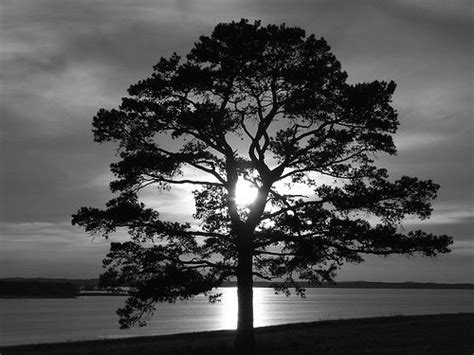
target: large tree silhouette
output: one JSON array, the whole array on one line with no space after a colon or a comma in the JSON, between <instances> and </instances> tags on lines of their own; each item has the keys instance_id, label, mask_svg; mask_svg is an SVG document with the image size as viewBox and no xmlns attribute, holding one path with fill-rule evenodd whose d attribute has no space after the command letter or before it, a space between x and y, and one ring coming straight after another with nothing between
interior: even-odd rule
<instances>
[{"instance_id":1,"label":"large tree silhouette","mask_svg":"<svg viewBox=\"0 0 474 355\"><path fill-rule=\"evenodd\" d=\"M169 59L161 58L150 77L130 87L118 110L99 110L93 121L95 142L117 142L119 160L110 166L116 178L109 186L117 197L108 202L106 209L82 208L73 217L73 223L85 227L86 231L106 237L119 228L128 228L130 241L112 244L104 262L107 269L100 279L109 286L129 285L130 295L125 306L118 311L122 328L142 323L157 302L172 302L210 291L227 279L236 278L238 287L238 316L236 350L251 352L255 345L253 326L252 285L255 278L276 280L282 289L297 287L300 280L316 282L332 280L341 264L363 262L362 254L421 254L431 256L449 251L450 237L432 235L422 231L400 232L399 223L407 215L416 215L423 219L430 216L432 201L439 186L431 181L404 176L395 181L388 178L387 170L375 166L376 153L396 154L392 137L398 126L397 114L390 104L396 83L379 81L351 85L325 40L306 35L302 29L241 21L216 25L211 36L202 36L184 60L174 53ZM195 219L200 222L194 225L161 220L158 212L140 203L139 192L147 186L154 185L163 190L182 184L194 185ZM239 205L236 200L236 185L244 180L259 190L256 199L247 205ZM302 184L312 193L302 194Z\"/></svg>"}]
</instances>

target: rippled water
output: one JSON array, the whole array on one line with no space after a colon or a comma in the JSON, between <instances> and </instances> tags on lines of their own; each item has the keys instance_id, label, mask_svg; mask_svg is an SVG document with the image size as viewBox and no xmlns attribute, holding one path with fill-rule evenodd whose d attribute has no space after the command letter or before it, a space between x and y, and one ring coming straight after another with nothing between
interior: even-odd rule
<instances>
[{"instance_id":1,"label":"rippled water","mask_svg":"<svg viewBox=\"0 0 474 355\"><path fill-rule=\"evenodd\" d=\"M147 327L129 330L119 330L115 310L124 304L125 297L97 296L87 296L74 299L0 299L0 345L5 345L120 337L165 334L235 328L237 313L235 288L225 288L217 291L223 293L222 303L210 304L205 296L199 296L192 300L180 303L158 305L156 314ZM307 296L304 300L296 296L275 295L272 289L264 288L254 288L255 327L261 326L332 319L369 317L383 315L429 314L444 313L474 312L474 291L470 290L353 289L307 289Z\"/></svg>"}]
</instances>

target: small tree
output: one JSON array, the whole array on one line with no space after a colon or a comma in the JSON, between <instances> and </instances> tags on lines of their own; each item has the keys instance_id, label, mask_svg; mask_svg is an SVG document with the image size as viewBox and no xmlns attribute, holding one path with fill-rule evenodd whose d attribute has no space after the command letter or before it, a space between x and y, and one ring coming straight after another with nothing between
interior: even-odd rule
<instances>
[{"instance_id":1,"label":"small tree","mask_svg":"<svg viewBox=\"0 0 474 355\"><path fill-rule=\"evenodd\" d=\"M428 219L432 210L430 204L439 186L432 182L404 176L396 181L389 180L387 170L374 166L375 153L396 154L392 137L398 126L397 114L390 104L396 83L377 81L352 85L346 82L347 76L324 40L305 35L303 29L241 21L216 25L211 37L202 36L184 60L174 53L169 59L161 58L150 77L130 87L118 110L100 110L93 120L95 142L118 142L119 161L110 165L117 179L109 185L117 197L108 202L106 209L82 208L73 217L73 223L85 227L86 231L106 237L120 227L128 228L132 240L113 244L103 263L107 269L100 279L108 286L129 285L130 295L125 306L118 311L122 328L144 323L144 316L152 313L157 302L172 302L208 292L230 278L237 278L238 320L235 348L242 353L254 349L252 290L254 278L276 280L278 288L287 291L290 286L302 293L297 281L305 280L315 283L333 280L336 271L344 262L359 263L363 261L361 254L422 254L429 256L449 252L450 237L428 234L422 231L399 232L400 221L409 214ZM163 191L180 184L194 184L195 217L200 226L160 220L159 213L139 202L139 191L152 184ZM243 180L259 191L254 201L246 205L237 204L236 188ZM303 184L312 194L304 195L300 188Z\"/></svg>"}]
</instances>

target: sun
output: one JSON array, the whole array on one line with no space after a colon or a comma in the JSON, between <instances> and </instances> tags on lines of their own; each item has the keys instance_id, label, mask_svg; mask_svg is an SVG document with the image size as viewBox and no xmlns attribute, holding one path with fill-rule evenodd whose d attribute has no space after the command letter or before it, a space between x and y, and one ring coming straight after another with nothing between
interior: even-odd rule
<instances>
[{"instance_id":1,"label":"sun","mask_svg":"<svg viewBox=\"0 0 474 355\"><path fill-rule=\"evenodd\" d=\"M254 202L257 197L258 193L258 189L252 185L248 182L244 180L239 179L236 186L236 194L235 199L238 206L244 207L249 205Z\"/></svg>"}]
</instances>

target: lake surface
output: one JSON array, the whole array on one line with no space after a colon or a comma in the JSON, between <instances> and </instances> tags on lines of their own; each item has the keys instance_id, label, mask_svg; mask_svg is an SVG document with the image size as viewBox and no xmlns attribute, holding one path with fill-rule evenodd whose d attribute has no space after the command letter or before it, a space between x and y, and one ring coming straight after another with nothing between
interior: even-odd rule
<instances>
[{"instance_id":1,"label":"lake surface","mask_svg":"<svg viewBox=\"0 0 474 355\"><path fill-rule=\"evenodd\" d=\"M210 304L205 296L199 296L190 301L158 305L156 313L147 327L128 330L119 330L115 310L124 304L125 296L85 296L74 299L0 299L0 345L8 345L137 336L166 334L225 329L235 329L237 315L236 288L224 288L217 291L223 293L222 302L215 304ZM432 314L447 313L474 312L474 290L378 289L307 289L307 296L304 300L297 296L275 295L273 289L263 288L254 288L255 327L288 323L335 319L368 317L386 315Z\"/></svg>"}]
</instances>

